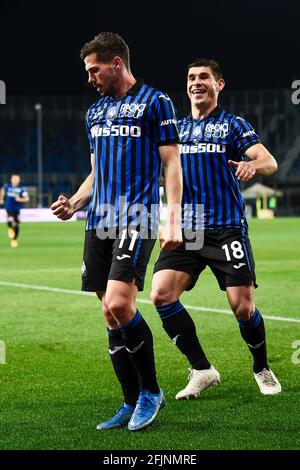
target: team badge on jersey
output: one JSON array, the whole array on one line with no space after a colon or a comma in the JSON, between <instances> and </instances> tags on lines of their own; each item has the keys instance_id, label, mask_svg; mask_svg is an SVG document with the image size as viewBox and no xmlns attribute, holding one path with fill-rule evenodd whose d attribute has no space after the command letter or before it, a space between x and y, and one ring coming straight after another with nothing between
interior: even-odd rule
<instances>
[{"instance_id":1,"label":"team badge on jersey","mask_svg":"<svg viewBox=\"0 0 300 470\"><path fill-rule=\"evenodd\" d=\"M111 118L115 117L116 113L116 107L113 107L109 109L107 115L109 119L113 119Z\"/></svg>"},{"instance_id":2,"label":"team badge on jersey","mask_svg":"<svg viewBox=\"0 0 300 470\"><path fill-rule=\"evenodd\" d=\"M202 131L200 126L199 126L195 128L193 132L193 134L194 138L198 138L202 135Z\"/></svg>"}]
</instances>

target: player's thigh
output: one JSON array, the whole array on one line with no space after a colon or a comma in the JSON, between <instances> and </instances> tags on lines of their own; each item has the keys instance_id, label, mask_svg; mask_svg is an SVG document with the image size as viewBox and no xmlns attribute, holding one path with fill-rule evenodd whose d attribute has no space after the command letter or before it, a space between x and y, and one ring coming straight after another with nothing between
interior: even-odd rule
<instances>
[{"instance_id":1,"label":"player's thigh","mask_svg":"<svg viewBox=\"0 0 300 470\"><path fill-rule=\"evenodd\" d=\"M174 289L173 293L175 296L179 294L180 295L183 290L191 290L196 283L200 274L205 268L206 265L202 261L197 250L187 250L185 242L184 242L174 250L166 252L161 251L157 260L155 263L153 271L153 279L155 279L155 284L152 285L152 290L158 288L158 283L159 273L166 272L165 274L161 274L161 279L168 290Z\"/></svg>"}]
</instances>

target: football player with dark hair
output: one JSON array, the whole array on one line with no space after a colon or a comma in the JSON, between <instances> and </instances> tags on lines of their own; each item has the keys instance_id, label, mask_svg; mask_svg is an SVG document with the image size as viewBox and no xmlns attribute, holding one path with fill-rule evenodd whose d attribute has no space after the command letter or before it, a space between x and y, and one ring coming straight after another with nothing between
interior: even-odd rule
<instances>
[{"instance_id":1,"label":"football player with dark hair","mask_svg":"<svg viewBox=\"0 0 300 470\"><path fill-rule=\"evenodd\" d=\"M205 389L220 382L220 374L207 359L198 339L194 322L179 299L183 291L193 289L201 272L208 266L216 277L220 288L225 291L230 306L237 319L241 335L253 357L253 373L262 394L278 394L281 390L281 386L268 364L264 320L254 301L254 292L256 287L255 266L249 238L244 202L240 189L239 181L250 181L257 175L269 176L277 171L277 164L274 158L262 144L253 128L246 120L227 111L218 105L218 97L225 84L219 64L211 59L202 58L194 61L188 66L187 79L187 93L191 103L191 114L178 122L181 141L181 161L183 172L183 207L190 207L183 211L183 231L190 230L195 233L203 232L203 243L197 247L187 247L188 240L184 235L184 243L171 252L161 252L155 265L151 298L161 318L164 329L179 349L187 358L192 367L187 386L176 394L177 399L195 398Z\"/></svg>"}]
</instances>

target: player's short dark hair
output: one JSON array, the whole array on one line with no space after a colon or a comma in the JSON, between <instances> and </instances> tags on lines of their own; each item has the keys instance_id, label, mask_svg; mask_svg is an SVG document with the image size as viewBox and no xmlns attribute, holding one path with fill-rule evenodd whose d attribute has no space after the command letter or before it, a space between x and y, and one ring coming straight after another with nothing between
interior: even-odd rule
<instances>
[{"instance_id":1,"label":"player's short dark hair","mask_svg":"<svg viewBox=\"0 0 300 470\"><path fill-rule=\"evenodd\" d=\"M106 62L111 62L115 56L119 56L123 61L127 69L129 69L130 60L130 56L129 49L126 43L121 36L116 33L112 32L101 32L100 34L94 37L94 39L84 44L80 52L80 56L83 61L89 54L96 53L99 61Z\"/></svg>"},{"instance_id":2,"label":"player's short dark hair","mask_svg":"<svg viewBox=\"0 0 300 470\"><path fill-rule=\"evenodd\" d=\"M222 73L221 67L220 66L215 60L206 58L198 58L188 65L188 70L193 67L199 67L203 66L210 67L215 79L218 80L222 78L223 78Z\"/></svg>"}]
</instances>

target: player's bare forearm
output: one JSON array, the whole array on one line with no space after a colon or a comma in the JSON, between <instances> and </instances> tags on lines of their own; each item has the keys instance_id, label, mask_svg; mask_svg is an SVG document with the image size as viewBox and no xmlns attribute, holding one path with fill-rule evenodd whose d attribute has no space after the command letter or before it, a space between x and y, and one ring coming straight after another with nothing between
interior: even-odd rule
<instances>
[{"instance_id":1,"label":"player's bare forearm","mask_svg":"<svg viewBox=\"0 0 300 470\"><path fill-rule=\"evenodd\" d=\"M89 200L90 195L92 188L94 180L95 160L94 154L91 154L90 158L91 166L91 172L85 180L81 185L76 193L71 197L69 201L73 215L77 211L85 207Z\"/></svg>"},{"instance_id":2,"label":"player's bare forearm","mask_svg":"<svg viewBox=\"0 0 300 470\"><path fill-rule=\"evenodd\" d=\"M170 146L165 146L160 149L160 153L164 168L165 182L165 186L168 206L166 226L164 228L162 233L161 246L163 250L172 250L182 243L182 234L180 226L181 220L182 183L182 172L180 163L179 150L177 145L172 145Z\"/></svg>"},{"instance_id":3,"label":"player's bare forearm","mask_svg":"<svg viewBox=\"0 0 300 470\"><path fill-rule=\"evenodd\" d=\"M167 199L168 209L170 210L172 207L181 206L182 196L182 172L181 168L179 152L179 148L177 144L174 144L166 146L160 147L160 154L162 161L164 169L164 173L165 187ZM170 213L173 213L172 209Z\"/></svg>"},{"instance_id":4,"label":"player's bare forearm","mask_svg":"<svg viewBox=\"0 0 300 470\"><path fill-rule=\"evenodd\" d=\"M256 169L256 173L260 175L267 176L269 176L273 174L278 171L278 166L276 160L271 155L271 158L260 158L253 161Z\"/></svg>"},{"instance_id":5,"label":"player's bare forearm","mask_svg":"<svg viewBox=\"0 0 300 470\"><path fill-rule=\"evenodd\" d=\"M69 199L62 195L51 205L51 209L56 217L62 220L67 220L71 218L74 214L77 211L84 207L87 203L89 199L93 184L94 178L94 158L92 154L91 159L91 164L92 168L91 172L75 194Z\"/></svg>"},{"instance_id":6,"label":"player's bare forearm","mask_svg":"<svg viewBox=\"0 0 300 470\"><path fill-rule=\"evenodd\" d=\"M167 200L169 220L168 219L169 223L175 223L180 224L181 214L182 187L182 175L181 168L179 162L174 159L170 160L166 166L164 166L165 180L165 184Z\"/></svg>"},{"instance_id":7,"label":"player's bare forearm","mask_svg":"<svg viewBox=\"0 0 300 470\"><path fill-rule=\"evenodd\" d=\"M247 157L252 161L248 163L253 164L257 174L267 176L271 175L277 171L278 167L277 163L275 159L267 149L261 144L256 144L248 149L246 152Z\"/></svg>"},{"instance_id":8,"label":"player's bare forearm","mask_svg":"<svg viewBox=\"0 0 300 470\"><path fill-rule=\"evenodd\" d=\"M236 168L236 176L239 180L244 181L248 181L252 179L256 174L266 176L270 176L278 170L278 166L275 159L265 147L261 144L255 144L246 151L246 156L251 160L249 161L235 162L231 160L228 161L229 165L230 165Z\"/></svg>"},{"instance_id":9,"label":"player's bare forearm","mask_svg":"<svg viewBox=\"0 0 300 470\"><path fill-rule=\"evenodd\" d=\"M182 195L182 173L180 165L179 160L171 159L173 160L168 161L167 165L164 166L165 180L165 184L167 199L168 204L176 204L181 205Z\"/></svg>"},{"instance_id":10,"label":"player's bare forearm","mask_svg":"<svg viewBox=\"0 0 300 470\"><path fill-rule=\"evenodd\" d=\"M91 172L75 194L69 199L73 213L85 207L89 200L89 197L92 189L94 178L94 174L95 173Z\"/></svg>"}]
</instances>

